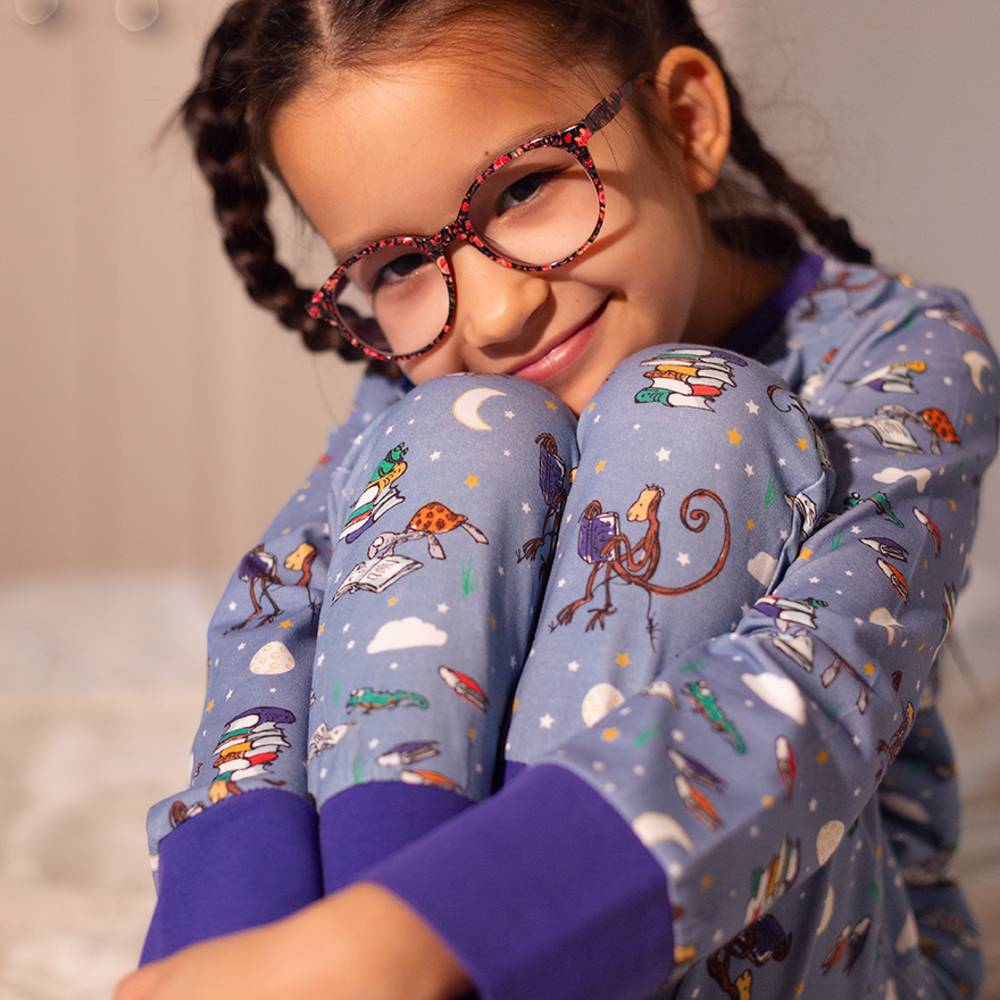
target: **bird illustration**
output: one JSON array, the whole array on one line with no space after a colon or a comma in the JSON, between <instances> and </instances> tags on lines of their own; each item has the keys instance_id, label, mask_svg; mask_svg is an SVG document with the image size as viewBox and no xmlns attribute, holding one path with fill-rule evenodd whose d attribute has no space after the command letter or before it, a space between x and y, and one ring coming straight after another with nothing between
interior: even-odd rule
<instances>
[{"instance_id":1,"label":"bird illustration","mask_svg":"<svg viewBox=\"0 0 1000 1000\"><path fill-rule=\"evenodd\" d=\"M794 753L786 737L780 734L775 741L775 750L777 770L785 790L784 797L786 801L792 797L797 776L797 766Z\"/></svg>"},{"instance_id":2,"label":"bird illustration","mask_svg":"<svg viewBox=\"0 0 1000 1000\"><path fill-rule=\"evenodd\" d=\"M675 787L684 805L693 816L712 830L718 829L722 824L722 820L715 808L704 794L692 785L682 774L678 773L674 778Z\"/></svg>"},{"instance_id":3,"label":"bird illustration","mask_svg":"<svg viewBox=\"0 0 1000 1000\"><path fill-rule=\"evenodd\" d=\"M671 748L666 755L678 770L687 778L715 791L722 791L726 782L700 762L682 753L675 748Z\"/></svg>"},{"instance_id":4,"label":"bird illustration","mask_svg":"<svg viewBox=\"0 0 1000 1000\"><path fill-rule=\"evenodd\" d=\"M909 590L907 582L901 571L881 558L877 558L876 563L881 570L889 580L892 585L903 601L908 603L909 599Z\"/></svg>"},{"instance_id":5,"label":"bird illustration","mask_svg":"<svg viewBox=\"0 0 1000 1000\"><path fill-rule=\"evenodd\" d=\"M379 462L368 483L355 502L345 525L339 535L338 540L354 541L390 509L405 500L394 483L406 471L407 465L403 457L408 451L404 442L399 442Z\"/></svg>"},{"instance_id":6,"label":"bird illustration","mask_svg":"<svg viewBox=\"0 0 1000 1000\"><path fill-rule=\"evenodd\" d=\"M931 536L936 556L940 555L942 544L942 537L939 528L929 515L914 505L912 511L918 522L924 525Z\"/></svg>"}]
</instances>

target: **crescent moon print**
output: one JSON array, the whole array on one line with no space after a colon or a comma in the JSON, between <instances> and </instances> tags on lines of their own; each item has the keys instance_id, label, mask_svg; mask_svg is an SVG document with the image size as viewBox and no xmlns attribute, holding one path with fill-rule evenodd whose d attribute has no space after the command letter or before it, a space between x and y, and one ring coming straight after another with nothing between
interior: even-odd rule
<instances>
[{"instance_id":1,"label":"crescent moon print","mask_svg":"<svg viewBox=\"0 0 1000 1000\"><path fill-rule=\"evenodd\" d=\"M457 397L452 406L452 414L458 422L473 430L488 431L493 429L491 425L481 418L478 411L480 407L485 400L494 396L506 396L507 394L497 389L486 387L478 387L466 391Z\"/></svg>"}]
</instances>

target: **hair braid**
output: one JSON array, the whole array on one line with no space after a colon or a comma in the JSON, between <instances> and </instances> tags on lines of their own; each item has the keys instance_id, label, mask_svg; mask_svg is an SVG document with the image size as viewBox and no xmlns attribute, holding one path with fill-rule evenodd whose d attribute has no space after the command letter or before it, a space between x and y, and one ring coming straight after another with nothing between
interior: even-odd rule
<instances>
[{"instance_id":1,"label":"hair braid","mask_svg":"<svg viewBox=\"0 0 1000 1000\"><path fill-rule=\"evenodd\" d=\"M706 52L718 65L723 75L731 111L732 144L731 150L734 160L758 178L768 194L789 206L818 241L844 261L871 264L873 259L871 251L856 241L846 217L833 217L821 203L813 191L793 178L778 159L766 148L745 114L742 95L732 80L719 50L704 32L686 0L667 0L669 16L674 19L673 27L683 32L685 41Z\"/></svg>"},{"instance_id":2,"label":"hair braid","mask_svg":"<svg viewBox=\"0 0 1000 1000\"><path fill-rule=\"evenodd\" d=\"M259 5L258 0L239 0L232 4L205 45L199 81L181 106L185 128L193 142L197 161L212 190L215 215L221 224L224 248L251 298L274 313L285 327L300 332L305 346L312 352L334 349L347 361L363 359L363 353L337 334L334 327L306 313L313 290L299 286L290 271L275 256L275 238L265 216L271 193L253 157L251 136L247 123L246 79L250 70L249 57ZM380 370L392 370L382 362Z\"/></svg>"}]
</instances>

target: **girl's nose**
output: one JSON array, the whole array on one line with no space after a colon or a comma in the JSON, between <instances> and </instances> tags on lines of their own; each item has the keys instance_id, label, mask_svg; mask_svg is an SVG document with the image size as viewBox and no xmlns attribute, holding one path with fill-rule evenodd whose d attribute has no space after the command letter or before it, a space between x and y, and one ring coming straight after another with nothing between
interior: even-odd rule
<instances>
[{"instance_id":1,"label":"girl's nose","mask_svg":"<svg viewBox=\"0 0 1000 1000\"><path fill-rule=\"evenodd\" d=\"M549 297L549 286L543 272L528 272L502 266L468 244L455 247L449 256L456 289L455 335L466 346L482 351L507 342L513 345L525 339L525 331L544 324L538 312L543 309Z\"/></svg>"}]
</instances>

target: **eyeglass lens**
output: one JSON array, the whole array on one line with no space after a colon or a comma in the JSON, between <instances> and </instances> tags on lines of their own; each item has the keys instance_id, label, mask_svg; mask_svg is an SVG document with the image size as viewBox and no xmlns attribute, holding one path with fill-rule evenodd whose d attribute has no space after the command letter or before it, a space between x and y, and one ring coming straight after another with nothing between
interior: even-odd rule
<instances>
[{"instance_id":1,"label":"eyeglass lens","mask_svg":"<svg viewBox=\"0 0 1000 1000\"><path fill-rule=\"evenodd\" d=\"M600 203L596 185L576 156L557 147L540 146L519 155L490 174L474 193L469 209L473 228L496 253L519 264L537 265L555 263L579 250L590 238L599 220ZM334 296L341 319L361 341L384 353L401 354L416 351L434 341L449 318L448 284L432 256L408 245L394 245L365 254L346 271Z\"/></svg>"}]
</instances>

